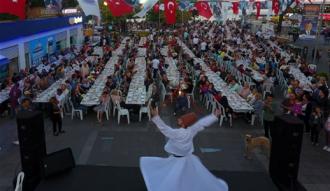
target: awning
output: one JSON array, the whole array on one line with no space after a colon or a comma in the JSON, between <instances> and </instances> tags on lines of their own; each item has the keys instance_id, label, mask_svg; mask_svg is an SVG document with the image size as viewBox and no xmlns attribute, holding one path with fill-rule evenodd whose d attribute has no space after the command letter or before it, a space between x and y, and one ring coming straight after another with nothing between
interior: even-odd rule
<instances>
[{"instance_id":1,"label":"awning","mask_svg":"<svg viewBox=\"0 0 330 191\"><path fill-rule=\"evenodd\" d=\"M9 63L9 59L1 55L0 56L0 66L3 65L8 64Z\"/></svg>"}]
</instances>

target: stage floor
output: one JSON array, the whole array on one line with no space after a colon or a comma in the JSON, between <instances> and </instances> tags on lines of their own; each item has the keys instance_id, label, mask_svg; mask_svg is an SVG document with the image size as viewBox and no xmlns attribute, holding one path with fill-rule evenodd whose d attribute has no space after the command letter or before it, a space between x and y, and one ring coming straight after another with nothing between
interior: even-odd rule
<instances>
[{"instance_id":1,"label":"stage floor","mask_svg":"<svg viewBox=\"0 0 330 191\"><path fill-rule=\"evenodd\" d=\"M37 191L145 191L146 189L142 175L138 167L123 167L101 166L90 166L77 166L71 171L62 175L56 176L42 181L36 190ZM225 180L228 184L231 191L276 191L278 190L271 180L267 173L259 172L244 172L212 171L216 176Z\"/></svg>"}]
</instances>

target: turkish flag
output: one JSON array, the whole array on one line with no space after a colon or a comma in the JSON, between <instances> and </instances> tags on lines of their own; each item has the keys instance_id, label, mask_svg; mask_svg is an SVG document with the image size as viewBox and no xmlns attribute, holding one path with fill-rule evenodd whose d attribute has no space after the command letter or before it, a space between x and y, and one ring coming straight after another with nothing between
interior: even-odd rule
<instances>
[{"instance_id":1,"label":"turkish flag","mask_svg":"<svg viewBox=\"0 0 330 191\"><path fill-rule=\"evenodd\" d=\"M279 11L279 0L273 0L272 5L272 10L274 11L275 15L278 15Z\"/></svg>"},{"instance_id":2,"label":"turkish flag","mask_svg":"<svg viewBox=\"0 0 330 191\"><path fill-rule=\"evenodd\" d=\"M25 8L26 0L0 0L0 13L5 13L17 16L22 20L25 19L26 15L25 14Z\"/></svg>"},{"instance_id":3,"label":"turkish flag","mask_svg":"<svg viewBox=\"0 0 330 191\"><path fill-rule=\"evenodd\" d=\"M233 14L236 14L236 16L239 12L239 2L233 2L232 5Z\"/></svg>"},{"instance_id":4,"label":"turkish flag","mask_svg":"<svg viewBox=\"0 0 330 191\"><path fill-rule=\"evenodd\" d=\"M134 10L134 8L123 0L107 0L108 2L108 7L113 16L117 17L132 13Z\"/></svg>"},{"instance_id":5,"label":"turkish flag","mask_svg":"<svg viewBox=\"0 0 330 191\"><path fill-rule=\"evenodd\" d=\"M158 13L160 9L159 10L159 5L160 4L156 3L153 8L154 13Z\"/></svg>"},{"instance_id":6,"label":"turkish flag","mask_svg":"<svg viewBox=\"0 0 330 191\"><path fill-rule=\"evenodd\" d=\"M260 4L260 2L256 2L256 7L257 9L256 14L256 18L257 20L260 15L261 2Z\"/></svg>"},{"instance_id":7,"label":"turkish flag","mask_svg":"<svg viewBox=\"0 0 330 191\"><path fill-rule=\"evenodd\" d=\"M167 24L175 24L176 22L176 6L177 8L176 1L174 0L164 0L165 15L165 19Z\"/></svg>"},{"instance_id":8,"label":"turkish flag","mask_svg":"<svg viewBox=\"0 0 330 191\"><path fill-rule=\"evenodd\" d=\"M210 19L211 18L213 14L209 5L208 2L203 1L199 1L195 3L195 6L200 16L202 16L208 19Z\"/></svg>"}]
</instances>

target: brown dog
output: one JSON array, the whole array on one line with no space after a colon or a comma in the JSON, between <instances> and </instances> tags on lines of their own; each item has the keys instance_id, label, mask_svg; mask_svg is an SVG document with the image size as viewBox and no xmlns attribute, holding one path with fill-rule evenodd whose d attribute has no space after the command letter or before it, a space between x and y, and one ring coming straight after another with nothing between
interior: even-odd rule
<instances>
[{"instance_id":1,"label":"brown dog","mask_svg":"<svg viewBox=\"0 0 330 191\"><path fill-rule=\"evenodd\" d=\"M268 138L263 136L257 137L252 137L252 135L247 134L245 137L245 146L246 144L245 153L245 158L250 159L251 159L251 153L255 148L260 147L261 147L268 151L267 152L269 157L270 149L270 142Z\"/></svg>"}]
</instances>

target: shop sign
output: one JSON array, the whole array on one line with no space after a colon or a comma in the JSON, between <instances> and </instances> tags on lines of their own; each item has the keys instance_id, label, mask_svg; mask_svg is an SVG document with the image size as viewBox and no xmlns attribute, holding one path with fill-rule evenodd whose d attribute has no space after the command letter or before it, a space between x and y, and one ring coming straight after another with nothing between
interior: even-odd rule
<instances>
[{"instance_id":1,"label":"shop sign","mask_svg":"<svg viewBox=\"0 0 330 191\"><path fill-rule=\"evenodd\" d=\"M81 16L79 17L71 17L69 18L69 22L71 25L76 24L82 23L82 17Z\"/></svg>"},{"instance_id":2,"label":"shop sign","mask_svg":"<svg viewBox=\"0 0 330 191\"><path fill-rule=\"evenodd\" d=\"M74 14L78 13L78 10L73 8L69 9L64 9L62 10L62 14L66 15L67 14Z\"/></svg>"}]
</instances>

